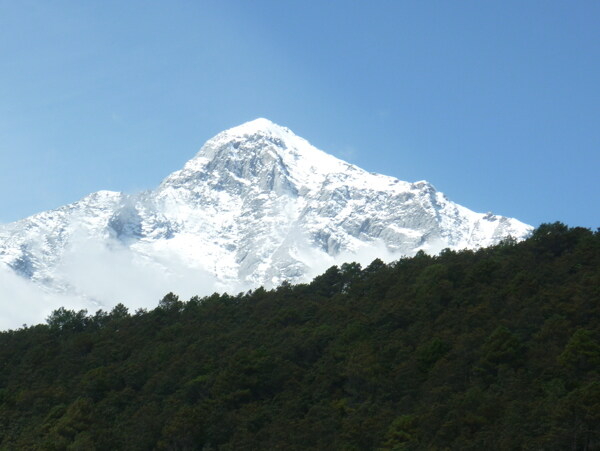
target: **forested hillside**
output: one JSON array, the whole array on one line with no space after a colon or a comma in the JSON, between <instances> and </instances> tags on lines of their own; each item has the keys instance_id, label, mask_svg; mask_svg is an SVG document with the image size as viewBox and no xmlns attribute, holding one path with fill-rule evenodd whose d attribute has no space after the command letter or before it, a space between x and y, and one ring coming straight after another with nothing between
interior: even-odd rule
<instances>
[{"instance_id":1,"label":"forested hillside","mask_svg":"<svg viewBox=\"0 0 600 451\"><path fill-rule=\"evenodd\" d=\"M364 269L353 263L331 268L308 285L283 285L272 291L261 289L236 296L225 294L183 301L168 293L153 311L128 312L124 306L90 315L61 309L53 313L46 324L0 333L0 449L167 449L171 450L432 449L505 449L585 450L600 449L600 233L556 223L540 226L526 242L507 242L480 251L445 252L435 257L421 254L387 265L377 260Z\"/></svg>"}]
</instances>

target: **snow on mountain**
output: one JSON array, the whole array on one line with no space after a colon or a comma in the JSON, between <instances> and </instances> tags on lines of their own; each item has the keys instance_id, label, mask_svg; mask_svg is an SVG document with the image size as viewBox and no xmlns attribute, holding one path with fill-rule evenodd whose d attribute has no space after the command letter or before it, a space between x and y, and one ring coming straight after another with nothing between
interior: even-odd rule
<instances>
[{"instance_id":1,"label":"snow on mountain","mask_svg":"<svg viewBox=\"0 0 600 451\"><path fill-rule=\"evenodd\" d=\"M177 291L185 296L220 291L236 292L263 285L271 288L286 280L292 282L307 281L331 265L351 261L366 263L377 257L390 261L423 250L433 254L444 248L458 249L488 246L510 236L522 240L532 228L514 219L488 214L476 213L452 202L427 182L408 183L388 176L370 173L319 150L287 129L264 119L258 119L225 131L210 139L182 169L171 174L154 190L134 195L105 191L94 193L77 202L0 227L0 289L1 303L9 302L7 287L29 280L35 285L40 302L30 308L36 312L21 317L40 320L50 311L65 302L86 306L91 310L110 307L120 301L132 306L152 306L167 291Z\"/></svg>"}]
</instances>

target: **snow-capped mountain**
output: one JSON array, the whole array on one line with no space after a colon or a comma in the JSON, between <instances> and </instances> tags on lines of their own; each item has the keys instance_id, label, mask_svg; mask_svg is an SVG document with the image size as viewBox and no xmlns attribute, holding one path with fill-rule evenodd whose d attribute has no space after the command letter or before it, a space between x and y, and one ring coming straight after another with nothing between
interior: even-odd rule
<instances>
[{"instance_id":1,"label":"snow-capped mountain","mask_svg":"<svg viewBox=\"0 0 600 451\"><path fill-rule=\"evenodd\" d=\"M388 176L370 173L321 151L287 129L264 119L258 119L220 133L208 141L182 169L171 174L154 190L134 195L105 191L94 193L75 203L13 223L0 226L0 267L33 282L47 292L63 292L101 307L123 301L150 286L155 288L157 296L179 288L201 294L216 290L239 291L263 285L271 288L286 280L291 282L306 281L331 265L353 260L367 263L377 257L389 260L412 254L421 249L433 254L444 248L458 249L488 246L510 236L522 240L532 228L514 219L489 214L479 214L452 202L425 181L409 183ZM154 306L156 297L146 301Z\"/></svg>"}]
</instances>

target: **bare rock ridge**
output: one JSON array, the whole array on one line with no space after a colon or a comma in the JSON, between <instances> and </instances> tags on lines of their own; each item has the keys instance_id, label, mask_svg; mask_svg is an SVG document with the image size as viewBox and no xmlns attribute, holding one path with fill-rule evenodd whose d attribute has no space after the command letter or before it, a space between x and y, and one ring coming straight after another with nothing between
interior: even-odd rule
<instances>
[{"instance_id":1,"label":"bare rock ridge","mask_svg":"<svg viewBox=\"0 0 600 451\"><path fill-rule=\"evenodd\" d=\"M0 269L15 273L49 292L69 293L100 306L107 306L117 301L107 288L115 274L100 269L118 263L121 279L132 273L132 285L153 276L157 281L156 290L177 290L179 284L201 294L216 290L238 291L261 286L275 286L286 280L293 282L306 281L331 265L353 260L367 263L374 258L395 259L423 250L433 254L444 248L459 249L492 245L509 236L521 240L530 233L531 227L515 219L474 212L451 201L426 181L410 183L387 176L370 173L319 150L287 129L264 119L258 119L225 131L210 139L182 169L171 174L154 190L134 195L105 191L93 193L77 202L0 227Z\"/></svg>"}]
</instances>

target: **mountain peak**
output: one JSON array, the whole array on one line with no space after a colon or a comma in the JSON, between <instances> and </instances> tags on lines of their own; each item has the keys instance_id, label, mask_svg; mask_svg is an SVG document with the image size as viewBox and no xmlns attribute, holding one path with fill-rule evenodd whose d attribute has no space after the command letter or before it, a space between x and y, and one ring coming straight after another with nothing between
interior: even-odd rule
<instances>
[{"instance_id":1,"label":"mountain peak","mask_svg":"<svg viewBox=\"0 0 600 451\"><path fill-rule=\"evenodd\" d=\"M226 135L239 137L253 135L259 133L269 135L294 135L288 128L279 125L265 118L258 118L229 129L222 133Z\"/></svg>"},{"instance_id":2,"label":"mountain peak","mask_svg":"<svg viewBox=\"0 0 600 451\"><path fill-rule=\"evenodd\" d=\"M257 147L265 149L274 146L282 150L288 148L292 148L301 142L308 144L306 141L296 135L289 129L276 124L265 118L257 118L221 132L206 142L192 161L196 159L211 159L218 155L223 155L222 149L235 149L235 154L240 147Z\"/></svg>"},{"instance_id":3,"label":"mountain peak","mask_svg":"<svg viewBox=\"0 0 600 451\"><path fill-rule=\"evenodd\" d=\"M206 142L193 159L187 162L183 169L172 174L162 183L179 185L182 180L191 180L200 177L210 176L221 185L223 177L230 179L243 180L254 184L258 182L254 177L283 178L296 187L292 191L306 187L318 188L327 176L359 169L318 149L286 127L280 126L265 118L258 118L221 132Z\"/></svg>"}]
</instances>

